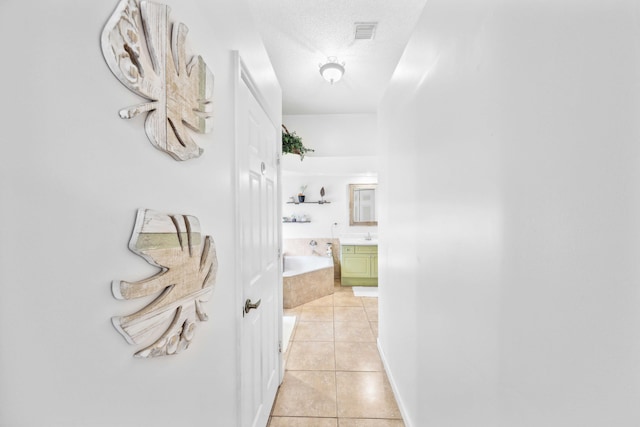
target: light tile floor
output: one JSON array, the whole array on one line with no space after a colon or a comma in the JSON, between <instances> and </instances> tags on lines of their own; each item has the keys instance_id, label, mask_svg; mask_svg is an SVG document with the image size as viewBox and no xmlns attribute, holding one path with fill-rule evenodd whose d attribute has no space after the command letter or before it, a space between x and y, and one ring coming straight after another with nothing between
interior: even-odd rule
<instances>
[{"instance_id":1,"label":"light tile floor","mask_svg":"<svg viewBox=\"0 0 640 427\"><path fill-rule=\"evenodd\" d=\"M296 323L288 349L284 356L286 365L284 380L278 391L268 427L405 427L379 355L376 343L378 320L378 299L369 297L355 297L350 287L340 287L338 282L334 294L285 311L285 315L296 315Z\"/></svg>"}]
</instances>

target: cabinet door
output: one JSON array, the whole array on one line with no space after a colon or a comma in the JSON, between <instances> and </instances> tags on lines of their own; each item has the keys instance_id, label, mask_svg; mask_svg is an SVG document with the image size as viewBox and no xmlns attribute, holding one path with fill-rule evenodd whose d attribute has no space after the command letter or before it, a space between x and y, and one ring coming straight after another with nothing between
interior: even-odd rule
<instances>
[{"instance_id":1,"label":"cabinet door","mask_svg":"<svg viewBox=\"0 0 640 427\"><path fill-rule=\"evenodd\" d=\"M371 277L371 264L370 255L350 254L343 256L342 265L342 276L346 277L350 277L365 278Z\"/></svg>"},{"instance_id":2,"label":"cabinet door","mask_svg":"<svg viewBox=\"0 0 640 427\"><path fill-rule=\"evenodd\" d=\"M364 245L360 246L355 246L355 251L352 253L356 253L377 254L377 250L378 250L377 246L369 245Z\"/></svg>"},{"instance_id":3,"label":"cabinet door","mask_svg":"<svg viewBox=\"0 0 640 427\"><path fill-rule=\"evenodd\" d=\"M373 278L377 278L378 276L378 260L377 255L371 255L371 277Z\"/></svg>"}]
</instances>

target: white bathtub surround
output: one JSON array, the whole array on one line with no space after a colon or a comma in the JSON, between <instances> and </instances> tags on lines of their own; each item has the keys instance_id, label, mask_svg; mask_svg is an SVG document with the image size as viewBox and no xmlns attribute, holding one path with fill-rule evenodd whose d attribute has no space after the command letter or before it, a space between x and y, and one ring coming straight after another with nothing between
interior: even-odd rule
<instances>
[{"instance_id":1,"label":"white bathtub surround","mask_svg":"<svg viewBox=\"0 0 640 427\"><path fill-rule=\"evenodd\" d=\"M283 277L290 277L323 269L333 267L332 259L328 257L312 256L287 256L284 257L284 264Z\"/></svg>"},{"instance_id":2,"label":"white bathtub surround","mask_svg":"<svg viewBox=\"0 0 640 427\"><path fill-rule=\"evenodd\" d=\"M316 256L284 256L283 285L283 305L285 309L293 308L325 296L333 294L334 290L334 270L332 258Z\"/></svg>"},{"instance_id":3,"label":"white bathtub surround","mask_svg":"<svg viewBox=\"0 0 640 427\"><path fill-rule=\"evenodd\" d=\"M339 248L340 242L338 238L322 237L311 237L307 238L285 238L283 242L283 252L285 257L290 256L311 256L328 257L326 251L327 243L331 243L332 249L332 254L334 269L334 278L339 279L341 270L339 256ZM315 246L310 245L311 240L317 243Z\"/></svg>"}]
</instances>

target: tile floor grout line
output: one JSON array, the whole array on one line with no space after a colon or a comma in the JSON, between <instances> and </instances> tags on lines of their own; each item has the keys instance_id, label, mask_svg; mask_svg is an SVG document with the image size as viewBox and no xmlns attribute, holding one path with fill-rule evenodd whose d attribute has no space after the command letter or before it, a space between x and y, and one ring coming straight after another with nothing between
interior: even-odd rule
<instances>
[{"instance_id":1,"label":"tile floor grout line","mask_svg":"<svg viewBox=\"0 0 640 427\"><path fill-rule=\"evenodd\" d=\"M363 374L365 375L376 374L381 376L388 380L384 369L377 368L377 370L362 370L362 368L355 370L349 370L344 368L338 369L338 346L335 344L369 344L369 342L353 341L354 336L349 336L350 339L345 341L336 341L336 307L344 307L338 312L346 312L353 311L356 307L360 307L364 312L369 332L375 338L374 329L367 308L375 304L368 303L366 306L362 297L357 300L360 304L355 306L351 305L340 305L336 306L336 299L332 297L331 301L332 313L332 317L333 341L315 341L295 340L298 330L299 322L317 323L319 321L301 321L303 311L311 305L304 304L297 319L294 333L291 337L291 341L296 341L300 343L333 343L333 361L334 369L324 370L313 369L303 370L293 370L287 369L287 365L290 361L291 352L285 362L285 371L292 372L314 372L319 373L323 372L331 377L329 373L333 371L333 376L335 387L335 403L336 411L335 416L321 415L312 416L308 415L291 415L281 414L273 417L273 408L269 419L269 423L275 418L280 418L276 425L289 425L286 419L292 418L303 419L320 419L335 420L336 424L331 424L336 427L343 426L342 420L363 420L367 419L374 420L400 421L400 425L404 425L401 417L397 418L390 414L386 416L379 414L375 414L369 415L364 413L359 416L353 416L340 417L340 403L338 397L338 376L353 374ZM351 323L356 322L365 323L365 321L344 320L339 323ZM352 289L339 291L348 297L348 294ZM338 300L337 304L350 304L347 302ZM378 310L377 303L374 308ZM314 307L324 307L322 306L313 306ZM394 427L398 424L393 423Z\"/></svg>"}]
</instances>

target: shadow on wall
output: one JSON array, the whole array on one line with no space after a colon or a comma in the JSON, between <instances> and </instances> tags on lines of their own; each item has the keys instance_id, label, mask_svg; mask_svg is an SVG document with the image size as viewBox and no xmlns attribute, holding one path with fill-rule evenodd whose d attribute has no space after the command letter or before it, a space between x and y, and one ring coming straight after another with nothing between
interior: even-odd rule
<instances>
[{"instance_id":1,"label":"shadow on wall","mask_svg":"<svg viewBox=\"0 0 640 427\"><path fill-rule=\"evenodd\" d=\"M293 238L291 239L284 239L283 244L283 255L306 255L327 256L327 243L331 243L334 268L334 279L340 279L341 275L341 270L339 248L339 239L325 238ZM311 240L317 243L315 246L310 245Z\"/></svg>"}]
</instances>

